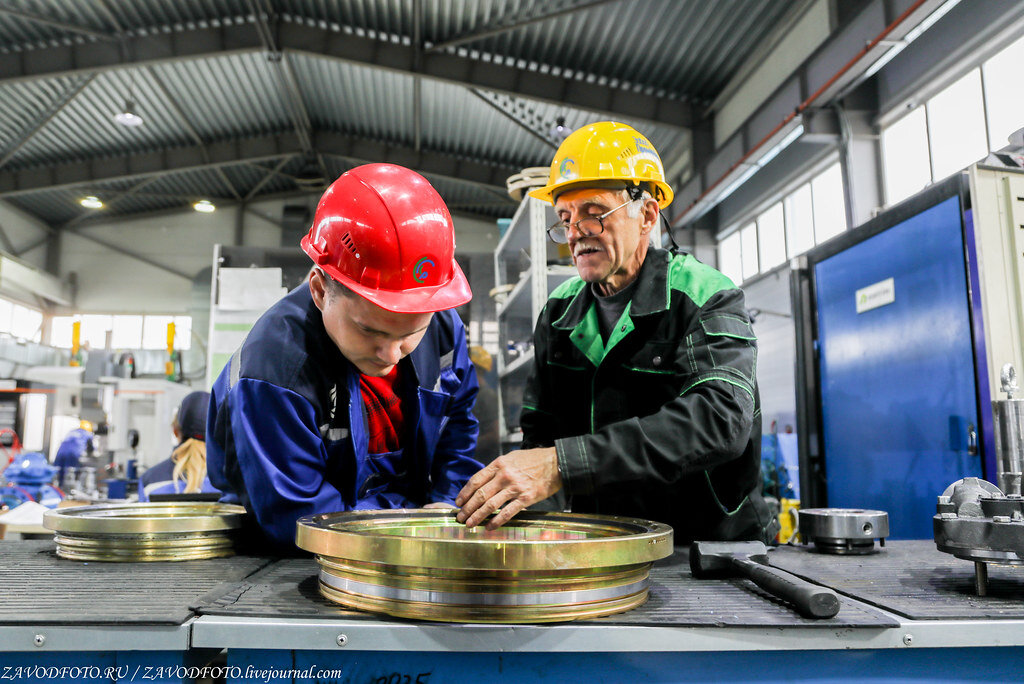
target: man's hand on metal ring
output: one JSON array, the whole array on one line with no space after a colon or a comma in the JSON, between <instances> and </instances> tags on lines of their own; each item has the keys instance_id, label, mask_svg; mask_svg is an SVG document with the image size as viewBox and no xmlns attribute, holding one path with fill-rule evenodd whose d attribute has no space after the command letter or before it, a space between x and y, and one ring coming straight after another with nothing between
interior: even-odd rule
<instances>
[{"instance_id":1,"label":"man's hand on metal ring","mask_svg":"<svg viewBox=\"0 0 1024 684\"><path fill-rule=\"evenodd\" d=\"M533 503L545 499L561 489L562 484L557 465L557 456L554 447L509 452L500 457L474 475L456 497L456 504L462 507L456 518L471 528L480 524L491 514L501 509L487 525L487 529L493 530L508 522L512 517Z\"/></svg>"}]
</instances>

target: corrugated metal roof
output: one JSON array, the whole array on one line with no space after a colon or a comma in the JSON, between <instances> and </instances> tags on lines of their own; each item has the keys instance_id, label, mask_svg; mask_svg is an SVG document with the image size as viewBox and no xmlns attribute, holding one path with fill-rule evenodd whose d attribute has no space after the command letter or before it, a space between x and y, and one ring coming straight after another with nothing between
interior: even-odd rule
<instances>
[{"instance_id":1,"label":"corrugated metal roof","mask_svg":"<svg viewBox=\"0 0 1024 684\"><path fill-rule=\"evenodd\" d=\"M296 73L305 104L314 127L356 135L378 141L411 143L413 127L413 76L303 55L290 55L289 60Z\"/></svg>"},{"instance_id":2,"label":"corrugated metal roof","mask_svg":"<svg viewBox=\"0 0 1024 684\"><path fill-rule=\"evenodd\" d=\"M68 160L96 158L110 155L115 149L122 154L139 153L150 149L180 146L189 143L165 96L154 85L146 70L137 69L125 72L104 72L96 75L82 91L35 134L9 162L13 167L24 166L49 165ZM136 103L136 111L146 123L142 126L130 127L115 124L114 117L125 106L130 91Z\"/></svg>"},{"instance_id":3,"label":"corrugated metal roof","mask_svg":"<svg viewBox=\"0 0 1024 684\"><path fill-rule=\"evenodd\" d=\"M282 88L278 65L271 63L262 52L236 55L227 55L214 58L166 63L152 69L157 78L161 80L189 121L203 139L208 141L255 134L281 131L292 127L286 104L286 94Z\"/></svg>"},{"instance_id":4,"label":"corrugated metal roof","mask_svg":"<svg viewBox=\"0 0 1024 684\"><path fill-rule=\"evenodd\" d=\"M43 220L51 226L61 225L73 219L85 211L78 203L82 195L72 189L55 189L11 197L6 200L18 208Z\"/></svg>"},{"instance_id":5,"label":"corrugated metal roof","mask_svg":"<svg viewBox=\"0 0 1024 684\"><path fill-rule=\"evenodd\" d=\"M221 54L177 55L140 65L120 42L123 38L238 25L256 37L259 27L251 7L276 19L340 34L373 38L392 44L412 45L418 7L421 39L427 48L468 37L472 39L441 50L480 63L513 66L526 87L532 73L548 73L673 99L709 100L714 97L764 36L793 5L774 0L400 0L6 0L0 6L0 52L22 51L26 65L36 60L54 72L49 77L27 68L23 77L0 77L0 186L9 188L5 196L55 226L90 214L76 203L84 193L117 197L108 214L144 212L182 205L203 192L227 200L310 191L295 180L307 162L303 153L320 152L330 181L356 161L302 146L300 142L323 131L387 144L405 160L432 155L435 160L462 159L511 169L548 164L555 146L548 132L560 116L569 128L614 117L647 134L668 165L689 158L690 131L670 125L656 124L507 93L521 86L511 81L502 93L484 89L454 73L443 82L424 76L419 82L420 102L416 103L417 76L399 63L356 64L311 51L273 55L257 48ZM511 214L500 187L485 187L474 179L435 176L430 177L448 202L488 216ZM75 68L55 46L90 43L118 46L125 65L67 74ZM112 120L130 96L145 124L136 128L121 127ZM100 160L113 157L128 177L92 175ZM69 170L54 177L55 188L32 186L51 166ZM301 102L293 102L288 73L293 74ZM142 155L149 162L135 166L131 160ZM281 160L280 173L268 173ZM4 173L17 177L4 185ZM70 188L67 179L82 177Z\"/></svg>"}]
</instances>

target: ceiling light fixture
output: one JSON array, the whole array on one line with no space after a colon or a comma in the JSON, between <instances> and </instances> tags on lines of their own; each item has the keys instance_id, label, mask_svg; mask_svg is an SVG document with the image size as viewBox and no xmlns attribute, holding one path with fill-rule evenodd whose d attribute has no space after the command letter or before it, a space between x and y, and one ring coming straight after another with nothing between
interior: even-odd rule
<instances>
[{"instance_id":1,"label":"ceiling light fixture","mask_svg":"<svg viewBox=\"0 0 1024 684\"><path fill-rule=\"evenodd\" d=\"M213 203L205 199L195 202L193 205L194 210L201 213L211 213L215 211L216 207Z\"/></svg>"},{"instance_id":2,"label":"ceiling light fixture","mask_svg":"<svg viewBox=\"0 0 1024 684\"><path fill-rule=\"evenodd\" d=\"M80 205L89 209L100 209L104 208L104 204L97 196L85 196L79 200Z\"/></svg>"},{"instance_id":3,"label":"ceiling light fixture","mask_svg":"<svg viewBox=\"0 0 1024 684\"><path fill-rule=\"evenodd\" d=\"M550 137L559 145L572 132L570 128L565 125L565 117L561 116L556 118L556 122L549 132Z\"/></svg>"},{"instance_id":4,"label":"ceiling light fixture","mask_svg":"<svg viewBox=\"0 0 1024 684\"><path fill-rule=\"evenodd\" d=\"M123 126L130 127L136 127L142 125L144 121L142 117L136 112L136 104L133 97L134 77L134 70L129 75L129 82L128 93L122 110L116 114L114 118L115 122Z\"/></svg>"},{"instance_id":5,"label":"ceiling light fixture","mask_svg":"<svg viewBox=\"0 0 1024 684\"><path fill-rule=\"evenodd\" d=\"M130 127L136 127L142 125L144 121L141 116L135 112L135 104L131 99L125 101L124 110L116 114L114 118L117 123L123 126Z\"/></svg>"}]
</instances>

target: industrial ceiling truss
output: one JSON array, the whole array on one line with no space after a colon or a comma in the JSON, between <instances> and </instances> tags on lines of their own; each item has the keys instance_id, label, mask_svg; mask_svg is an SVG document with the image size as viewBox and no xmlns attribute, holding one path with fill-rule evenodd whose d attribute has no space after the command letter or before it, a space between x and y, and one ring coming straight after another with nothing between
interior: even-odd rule
<instances>
[{"instance_id":1,"label":"industrial ceiling truss","mask_svg":"<svg viewBox=\"0 0 1024 684\"><path fill-rule=\"evenodd\" d=\"M560 140L552 130L560 120L569 129L610 117L639 127L657 147L690 159L690 130L760 39L786 11L786 4L767 0L395 0L10 0L0 7L0 196L55 228L75 230L95 221L179 209L203 197L230 206L272 197L316 195L337 174L358 163L385 161L406 165L427 175L454 209L489 217L510 216L516 206L504 192L505 179L525 167L546 165ZM85 208L78 201L89 194L104 202L103 212Z\"/></svg>"}]
</instances>

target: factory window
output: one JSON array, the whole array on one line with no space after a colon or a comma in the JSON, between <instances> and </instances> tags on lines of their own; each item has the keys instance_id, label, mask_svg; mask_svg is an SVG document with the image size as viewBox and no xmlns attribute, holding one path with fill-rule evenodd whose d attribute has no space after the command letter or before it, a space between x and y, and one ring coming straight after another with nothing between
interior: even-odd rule
<instances>
[{"instance_id":1,"label":"factory window","mask_svg":"<svg viewBox=\"0 0 1024 684\"><path fill-rule=\"evenodd\" d=\"M740 235L742 266L742 279L745 280L755 275L759 272L759 262L757 244L757 229L756 224L752 223L740 230Z\"/></svg>"},{"instance_id":2,"label":"factory window","mask_svg":"<svg viewBox=\"0 0 1024 684\"><path fill-rule=\"evenodd\" d=\"M940 180L984 158L987 152L1005 148L1009 135L1024 126L1024 93L1019 84L1020 64L1024 63L1024 38L1020 38L982 64L980 68L973 69L920 106L882 130L882 159L887 204L894 204L916 193L934 181Z\"/></svg>"},{"instance_id":3,"label":"factory window","mask_svg":"<svg viewBox=\"0 0 1024 684\"><path fill-rule=\"evenodd\" d=\"M37 342L41 340L41 331L43 318L42 313L38 310L23 306L4 299L0 299L0 333L5 333L17 338Z\"/></svg>"},{"instance_id":4,"label":"factory window","mask_svg":"<svg viewBox=\"0 0 1024 684\"><path fill-rule=\"evenodd\" d=\"M40 311L16 304L13 304L10 328L10 334L15 337L32 341L39 342L41 338L41 330L43 317Z\"/></svg>"},{"instance_id":5,"label":"factory window","mask_svg":"<svg viewBox=\"0 0 1024 684\"><path fill-rule=\"evenodd\" d=\"M142 349L167 349L167 327L172 321L175 325L175 331L174 348L178 350L190 349L191 343L191 316L145 316L142 333Z\"/></svg>"},{"instance_id":6,"label":"factory window","mask_svg":"<svg viewBox=\"0 0 1024 684\"><path fill-rule=\"evenodd\" d=\"M167 323L175 322L175 350L186 350L191 348L191 316L149 315L106 315L84 314L76 316L56 316L51 321L51 346L70 349L72 341L72 325L76 320L81 322L80 342L94 349L166 349Z\"/></svg>"},{"instance_id":7,"label":"factory window","mask_svg":"<svg viewBox=\"0 0 1024 684\"><path fill-rule=\"evenodd\" d=\"M812 205L811 188L810 184L804 184L784 199L785 216L787 243L787 257L792 258L805 252L814 246L814 227Z\"/></svg>"},{"instance_id":8,"label":"factory window","mask_svg":"<svg viewBox=\"0 0 1024 684\"><path fill-rule=\"evenodd\" d=\"M55 347L67 349L71 349L72 333L72 325L75 320L75 316L56 316L51 319L50 336L50 344Z\"/></svg>"},{"instance_id":9,"label":"factory window","mask_svg":"<svg viewBox=\"0 0 1024 684\"><path fill-rule=\"evenodd\" d=\"M740 232L736 231L723 239L719 246L719 270L737 285L743 282L742 271L742 261L740 239Z\"/></svg>"},{"instance_id":10,"label":"factory window","mask_svg":"<svg viewBox=\"0 0 1024 684\"><path fill-rule=\"evenodd\" d=\"M786 250L785 220L782 202L778 202L758 217L756 222L759 248L761 270L768 270L785 262L787 257Z\"/></svg>"},{"instance_id":11,"label":"factory window","mask_svg":"<svg viewBox=\"0 0 1024 684\"><path fill-rule=\"evenodd\" d=\"M928 145L927 127L924 108L918 108L883 131L881 137L886 197L889 204L900 201L920 191L931 182L930 159Z\"/></svg>"},{"instance_id":12,"label":"factory window","mask_svg":"<svg viewBox=\"0 0 1024 684\"><path fill-rule=\"evenodd\" d=\"M811 193L813 200L813 215L814 237L816 244L820 244L845 231L847 227L844 190L843 190L841 169L838 163L831 166L812 180L811 185Z\"/></svg>"},{"instance_id":13,"label":"factory window","mask_svg":"<svg viewBox=\"0 0 1024 684\"><path fill-rule=\"evenodd\" d=\"M112 320L111 339L111 349L137 349L141 347L143 324L143 316L135 315L115 315Z\"/></svg>"},{"instance_id":14,"label":"factory window","mask_svg":"<svg viewBox=\"0 0 1024 684\"><path fill-rule=\"evenodd\" d=\"M1009 135L1024 126L1024 89L1020 87L1020 76L1021 66L1024 62L1024 39L1023 37L983 64L982 71L984 86L985 107L988 121L989 146L991 150L997 150L1007 145L1007 139Z\"/></svg>"},{"instance_id":15,"label":"factory window","mask_svg":"<svg viewBox=\"0 0 1024 684\"><path fill-rule=\"evenodd\" d=\"M759 273L768 271L805 252L846 229L845 197L839 163L835 162L814 175L810 181L806 182L756 216L756 220L722 238L718 247L719 269L738 285Z\"/></svg>"},{"instance_id":16,"label":"factory window","mask_svg":"<svg viewBox=\"0 0 1024 684\"><path fill-rule=\"evenodd\" d=\"M191 316L174 316L175 328L175 336L174 345L176 350L186 350L191 349L191 332L192 320Z\"/></svg>"},{"instance_id":17,"label":"factory window","mask_svg":"<svg viewBox=\"0 0 1024 684\"><path fill-rule=\"evenodd\" d=\"M173 317L169 316L147 316L143 327L142 340L142 349L167 349L167 326L173 321Z\"/></svg>"},{"instance_id":18,"label":"factory window","mask_svg":"<svg viewBox=\"0 0 1024 684\"><path fill-rule=\"evenodd\" d=\"M104 349L108 347L108 333L112 327L112 316L108 315L83 315L81 318L81 326L80 341L83 346L87 344L90 348L97 349Z\"/></svg>"},{"instance_id":19,"label":"factory window","mask_svg":"<svg viewBox=\"0 0 1024 684\"><path fill-rule=\"evenodd\" d=\"M10 333L14 306L12 302L6 300L0 299L0 332L6 333Z\"/></svg>"},{"instance_id":20,"label":"factory window","mask_svg":"<svg viewBox=\"0 0 1024 684\"><path fill-rule=\"evenodd\" d=\"M934 96L926 105L929 139L932 163L932 179L940 180L982 158L987 154L987 147L984 110L979 69L975 69Z\"/></svg>"}]
</instances>

